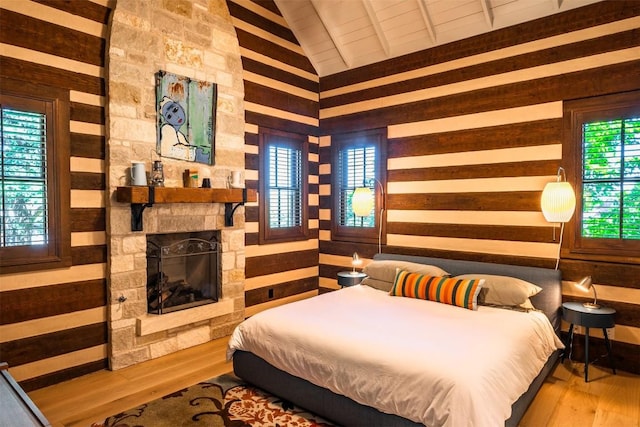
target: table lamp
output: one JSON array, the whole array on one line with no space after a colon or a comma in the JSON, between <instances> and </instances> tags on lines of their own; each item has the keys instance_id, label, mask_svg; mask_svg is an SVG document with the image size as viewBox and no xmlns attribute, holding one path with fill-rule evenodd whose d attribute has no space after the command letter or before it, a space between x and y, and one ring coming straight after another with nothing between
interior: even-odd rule
<instances>
[{"instance_id":1,"label":"table lamp","mask_svg":"<svg viewBox=\"0 0 640 427\"><path fill-rule=\"evenodd\" d=\"M353 269L351 273L355 275L355 274L359 274L358 273L355 268L361 266L363 262L360 258L358 254L354 252L351 263L352 263Z\"/></svg>"},{"instance_id":2,"label":"table lamp","mask_svg":"<svg viewBox=\"0 0 640 427\"><path fill-rule=\"evenodd\" d=\"M586 302L582 305L587 308L597 309L601 307L597 302L597 296L595 287L593 285L591 276L585 277L576 284L577 287L586 292L593 288L594 298L594 302Z\"/></svg>"}]
</instances>

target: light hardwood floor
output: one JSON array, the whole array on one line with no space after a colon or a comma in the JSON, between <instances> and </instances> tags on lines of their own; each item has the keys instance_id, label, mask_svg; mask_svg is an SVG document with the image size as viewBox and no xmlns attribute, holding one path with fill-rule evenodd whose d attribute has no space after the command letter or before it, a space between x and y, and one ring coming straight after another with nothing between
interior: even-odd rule
<instances>
[{"instance_id":1,"label":"light hardwood floor","mask_svg":"<svg viewBox=\"0 0 640 427\"><path fill-rule=\"evenodd\" d=\"M232 366L224 360L227 338L223 338L170 355L116 371L100 371L64 383L31 392L30 396L54 426L89 426L94 422L196 383L232 371ZM640 427L640 376L618 371L618 375L613 375L609 369L590 367L590 383L585 383L583 379L583 365L567 361L559 365L546 381L521 422L520 427L540 427L544 426L575 427Z\"/></svg>"}]
</instances>

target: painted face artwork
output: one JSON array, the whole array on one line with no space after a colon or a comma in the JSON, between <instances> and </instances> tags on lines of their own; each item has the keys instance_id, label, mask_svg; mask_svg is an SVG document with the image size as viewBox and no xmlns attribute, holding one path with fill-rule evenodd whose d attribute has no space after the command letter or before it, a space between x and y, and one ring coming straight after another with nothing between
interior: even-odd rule
<instances>
[{"instance_id":1,"label":"painted face artwork","mask_svg":"<svg viewBox=\"0 0 640 427\"><path fill-rule=\"evenodd\" d=\"M177 130L184 124L186 116L185 112L182 106L178 102L170 101L163 104L161 112L167 123L169 124Z\"/></svg>"},{"instance_id":2,"label":"painted face artwork","mask_svg":"<svg viewBox=\"0 0 640 427\"><path fill-rule=\"evenodd\" d=\"M156 150L161 156L211 165L213 161L216 117L215 110L217 95L217 84L195 80L163 71L159 71L156 75L156 86L157 114L156 127L157 133Z\"/></svg>"}]
</instances>

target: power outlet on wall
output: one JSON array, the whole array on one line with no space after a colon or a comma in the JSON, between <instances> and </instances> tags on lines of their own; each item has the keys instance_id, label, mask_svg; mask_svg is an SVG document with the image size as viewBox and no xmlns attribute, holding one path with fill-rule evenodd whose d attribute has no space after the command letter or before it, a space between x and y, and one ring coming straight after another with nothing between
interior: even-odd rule
<instances>
[{"instance_id":1,"label":"power outlet on wall","mask_svg":"<svg viewBox=\"0 0 640 427\"><path fill-rule=\"evenodd\" d=\"M583 327L579 325L574 325L574 334L579 334L584 335L585 332Z\"/></svg>"},{"instance_id":2,"label":"power outlet on wall","mask_svg":"<svg viewBox=\"0 0 640 427\"><path fill-rule=\"evenodd\" d=\"M607 328L606 331L609 339L614 339L615 335L615 327L611 328Z\"/></svg>"}]
</instances>

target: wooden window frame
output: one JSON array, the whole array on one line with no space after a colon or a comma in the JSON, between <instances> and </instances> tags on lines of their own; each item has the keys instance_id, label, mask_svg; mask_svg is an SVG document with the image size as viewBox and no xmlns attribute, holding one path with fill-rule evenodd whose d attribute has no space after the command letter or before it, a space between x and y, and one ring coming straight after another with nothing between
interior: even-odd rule
<instances>
[{"instance_id":1,"label":"wooden window frame","mask_svg":"<svg viewBox=\"0 0 640 427\"><path fill-rule=\"evenodd\" d=\"M382 128L336 135L332 137L331 146L332 159L331 168L332 172L331 187L332 200L331 221L331 240L361 243L378 243L380 238L380 244L386 244L386 208L383 212L382 218L379 214L381 210L385 205L384 200L387 191L386 186L387 142L386 129ZM375 227L361 227L340 225L338 215L339 215L341 178L338 174L339 153L343 150L365 144L363 143L376 145L376 181L373 185L376 197L374 202L375 222ZM384 192L378 191L381 185Z\"/></svg>"},{"instance_id":2,"label":"wooden window frame","mask_svg":"<svg viewBox=\"0 0 640 427\"><path fill-rule=\"evenodd\" d=\"M308 165L309 153L308 140L304 135L261 127L259 131L259 146L260 168L259 174L260 178L259 205L259 244L266 244L305 240L309 239L309 207L308 203L309 195L309 169ZM302 155L301 170L301 189L302 193L301 208L301 226L281 228L271 228L269 222L269 167L268 146L275 140L300 150Z\"/></svg>"},{"instance_id":3,"label":"wooden window frame","mask_svg":"<svg viewBox=\"0 0 640 427\"><path fill-rule=\"evenodd\" d=\"M573 185L576 195L576 209L573 219L567 224L568 244L568 251L565 258L636 263L640 262L640 240L593 238L583 237L581 232L582 228L582 178L583 172L582 123L619 118L620 114L629 115L635 115L640 114L640 91L628 92L578 100L566 101L563 107L563 122L564 133L563 158L568 159L566 170L568 180Z\"/></svg>"},{"instance_id":4,"label":"wooden window frame","mask_svg":"<svg viewBox=\"0 0 640 427\"><path fill-rule=\"evenodd\" d=\"M71 254L70 201L70 102L68 90L7 78L0 80L0 102L4 106L22 108L37 103L45 106L47 118L47 157L48 171L47 175L48 243L44 245L11 247L0 248L0 267L3 274L35 271L70 267L72 263Z\"/></svg>"}]
</instances>

